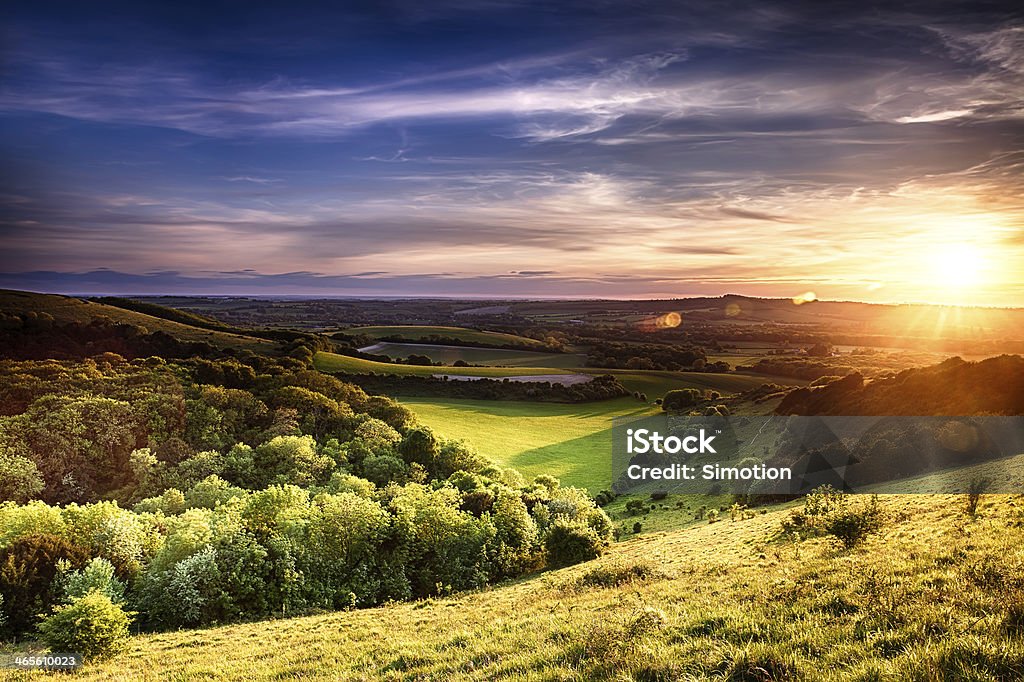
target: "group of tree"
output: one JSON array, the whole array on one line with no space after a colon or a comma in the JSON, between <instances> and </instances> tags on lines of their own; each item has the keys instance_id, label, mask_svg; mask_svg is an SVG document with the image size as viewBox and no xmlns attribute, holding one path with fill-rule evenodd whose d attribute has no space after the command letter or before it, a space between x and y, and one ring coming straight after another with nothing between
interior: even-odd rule
<instances>
[{"instance_id":1,"label":"group of tree","mask_svg":"<svg viewBox=\"0 0 1024 682\"><path fill-rule=\"evenodd\" d=\"M807 380L815 380L825 376L836 375L844 375L853 371L852 367L837 364L819 359L810 359L806 357L788 358L769 357L760 359L753 365L736 367L736 371Z\"/></svg>"},{"instance_id":2,"label":"group of tree","mask_svg":"<svg viewBox=\"0 0 1024 682\"><path fill-rule=\"evenodd\" d=\"M518 400L542 402L577 403L611 399L630 395L629 391L612 375L599 375L589 381L572 384L564 384L560 382L532 382L516 381L506 378L475 378L471 380L457 380L438 377L371 373L367 374L345 374L344 379L361 387L367 392L393 395L474 399L483 400Z\"/></svg>"},{"instance_id":3,"label":"group of tree","mask_svg":"<svg viewBox=\"0 0 1024 682\"><path fill-rule=\"evenodd\" d=\"M362 606L477 587L548 565L563 565L598 555L611 536L611 523L584 490L563 487L547 476L527 485L515 471L496 466L459 442L446 440L417 425L411 413L394 401L310 369L296 357L168 361L155 357L131 361L110 353L81 361L0 361L0 500L0 581L0 626L6 638L37 628L56 634L70 607L103 612L103 604L76 601L97 590L149 628L176 627L316 609Z\"/></svg>"},{"instance_id":4,"label":"group of tree","mask_svg":"<svg viewBox=\"0 0 1024 682\"><path fill-rule=\"evenodd\" d=\"M0 504L0 631L5 639L31 632L56 606L89 591L75 588L85 582L137 614L142 627L173 628L324 609L360 607L478 587L545 566L565 565L597 556L611 537L611 522L583 490L561 487L552 479L525 485L513 473L486 466L476 473L460 469L444 479L379 486L359 477L337 471L324 485L307 488L286 484L249 492L213 475L186 490L170 489L127 510L112 502L56 507L37 501L26 505Z\"/></svg>"},{"instance_id":5,"label":"group of tree","mask_svg":"<svg viewBox=\"0 0 1024 682\"><path fill-rule=\"evenodd\" d=\"M932 366L905 370L891 376L878 378L868 382L859 374L852 373L821 386L796 389L788 393L776 411L780 414L825 415L995 415L1024 415L1024 358L1017 355L1003 355L976 362L953 358Z\"/></svg>"},{"instance_id":6,"label":"group of tree","mask_svg":"<svg viewBox=\"0 0 1024 682\"><path fill-rule=\"evenodd\" d=\"M670 344L602 342L593 344L588 352L586 365L592 367L650 370L667 370L671 371L688 370L706 371L708 365L705 351L701 347ZM728 364L723 370L728 372Z\"/></svg>"}]
</instances>

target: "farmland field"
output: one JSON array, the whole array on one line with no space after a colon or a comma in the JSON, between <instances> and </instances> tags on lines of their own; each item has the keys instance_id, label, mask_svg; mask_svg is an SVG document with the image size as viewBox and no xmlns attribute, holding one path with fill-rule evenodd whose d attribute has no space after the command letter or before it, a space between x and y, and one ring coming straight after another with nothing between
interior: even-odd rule
<instances>
[{"instance_id":1,"label":"farmland field","mask_svg":"<svg viewBox=\"0 0 1024 682\"><path fill-rule=\"evenodd\" d=\"M414 411L422 422L440 435L464 440L480 453L505 466L516 468L529 480L542 473L558 477L565 485L584 487L594 493L610 484L611 425L613 417L641 415L655 413L655 408L630 398L581 404L535 403L517 401L490 401L420 398L401 398L402 403Z\"/></svg>"},{"instance_id":2,"label":"farmland field","mask_svg":"<svg viewBox=\"0 0 1024 682\"><path fill-rule=\"evenodd\" d=\"M345 332L351 334L359 334L375 338L400 338L413 341L427 338L433 335L442 337L455 338L465 342L478 343L482 345L495 345L514 344L544 347L540 341L521 336L496 332L482 331L460 327L437 326L399 325L385 326L368 326L348 328Z\"/></svg>"},{"instance_id":3,"label":"farmland field","mask_svg":"<svg viewBox=\"0 0 1024 682\"><path fill-rule=\"evenodd\" d=\"M470 364L503 366L546 367L579 367L586 361L586 355L576 353L547 353L530 351L481 347L468 347L428 344L381 342L359 350L367 353L387 355L393 358L405 358L413 354L426 356L434 361L449 365L461 360Z\"/></svg>"},{"instance_id":4,"label":"farmland field","mask_svg":"<svg viewBox=\"0 0 1024 682\"><path fill-rule=\"evenodd\" d=\"M741 392L770 381L784 385L800 385L807 382L793 379L759 375L692 372L677 372L653 370L630 370L595 368L574 368L570 366L461 367L443 366L425 366L385 363L320 351L315 357L315 367L324 372L369 373L427 376L441 374L498 378L516 376L582 373L596 375L611 374L619 379L629 390L647 393L650 401L660 397L668 390L688 387L716 390L725 393Z\"/></svg>"},{"instance_id":5,"label":"farmland field","mask_svg":"<svg viewBox=\"0 0 1024 682\"><path fill-rule=\"evenodd\" d=\"M364 373L371 372L389 374L428 376L438 373L468 376L499 377L526 375L572 373L570 369L546 367L474 367L424 366L384 363L332 353L320 352L315 355L315 365L317 369L327 372Z\"/></svg>"}]
</instances>

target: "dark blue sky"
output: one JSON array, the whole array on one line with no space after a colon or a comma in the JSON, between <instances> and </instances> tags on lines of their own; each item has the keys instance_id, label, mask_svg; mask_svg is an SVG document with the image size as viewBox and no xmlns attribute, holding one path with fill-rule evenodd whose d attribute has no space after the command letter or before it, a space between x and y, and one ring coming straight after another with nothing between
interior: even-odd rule
<instances>
[{"instance_id":1,"label":"dark blue sky","mask_svg":"<svg viewBox=\"0 0 1024 682\"><path fill-rule=\"evenodd\" d=\"M0 130L3 165L0 286L75 292L132 292L644 297L732 292L791 296L812 289L821 297L1014 304L1023 290L1024 20L1006 5L978 3L521 2L434 2L299 3L14 3L4 10Z\"/></svg>"}]
</instances>

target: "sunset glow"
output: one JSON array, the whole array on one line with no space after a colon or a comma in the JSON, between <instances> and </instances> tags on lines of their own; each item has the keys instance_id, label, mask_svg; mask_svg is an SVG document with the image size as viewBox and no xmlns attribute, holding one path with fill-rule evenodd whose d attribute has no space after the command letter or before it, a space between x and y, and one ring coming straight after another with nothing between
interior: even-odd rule
<instances>
[{"instance_id":1,"label":"sunset glow","mask_svg":"<svg viewBox=\"0 0 1024 682\"><path fill-rule=\"evenodd\" d=\"M1017 305L1024 299L1024 108L1023 30L998 13L918 4L899 12L860 12L853 6L822 16L809 5L783 3L773 12L716 3L635 12L626 4L540 15L517 3L441 4L397 4L387 15L342 4L310 14L260 7L245 24L260 37L237 41L227 12L215 30L187 14L171 21L159 11L128 4L95 23L86 4L56 13L25 3L10 16L12 35L0 97L0 148L6 161L0 287L88 293L176 293L645 298L737 293L790 299L812 291L817 299Z\"/></svg>"}]
</instances>

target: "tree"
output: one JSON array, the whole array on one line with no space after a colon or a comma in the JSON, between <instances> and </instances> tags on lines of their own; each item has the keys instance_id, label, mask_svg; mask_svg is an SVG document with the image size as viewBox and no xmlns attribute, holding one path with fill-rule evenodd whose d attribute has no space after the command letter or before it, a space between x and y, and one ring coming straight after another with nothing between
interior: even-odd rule
<instances>
[{"instance_id":1,"label":"tree","mask_svg":"<svg viewBox=\"0 0 1024 682\"><path fill-rule=\"evenodd\" d=\"M11 501L19 503L24 503L38 495L43 489L45 484L34 462L26 457L18 455L4 445L0 445L0 501Z\"/></svg>"},{"instance_id":2,"label":"tree","mask_svg":"<svg viewBox=\"0 0 1024 682\"><path fill-rule=\"evenodd\" d=\"M68 573L62 580L62 585L65 601L71 601L85 596L89 593L95 591L105 595L114 603L124 603L126 585L116 577L114 567L108 560L101 558L94 558L81 570Z\"/></svg>"},{"instance_id":3,"label":"tree","mask_svg":"<svg viewBox=\"0 0 1024 682\"><path fill-rule=\"evenodd\" d=\"M47 611L57 601L59 585L55 582L58 572L58 561L63 560L68 567L75 569L83 567L89 560L89 552L84 548L56 535L38 534L20 538L0 550L0 596L2 596L5 620L4 635L15 636L31 628L37 616Z\"/></svg>"},{"instance_id":4,"label":"tree","mask_svg":"<svg viewBox=\"0 0 1024 682\"><path fill-rule=\"evenodd\" d=\"M334 461L328 456L319 453L315 442L312 436L279 436L255 449L255 468L265 484L291 484L308 486L325 480L335 465Z\"/></svg>"}]
</instances>

